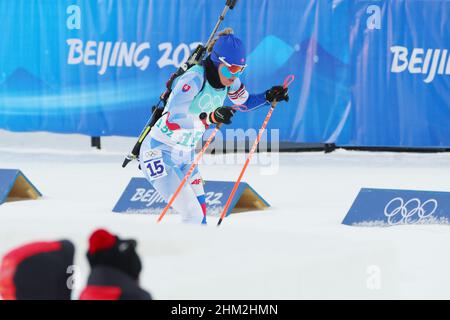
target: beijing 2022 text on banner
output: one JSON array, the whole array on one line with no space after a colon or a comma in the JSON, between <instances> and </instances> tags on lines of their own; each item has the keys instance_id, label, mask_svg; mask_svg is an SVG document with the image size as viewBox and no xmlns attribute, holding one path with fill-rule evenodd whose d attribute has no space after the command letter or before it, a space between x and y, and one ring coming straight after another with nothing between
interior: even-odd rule
<instances>
[{"instance_id":1,"label":"beijing 2022 text on banner","mask_svg":"<svg viewBox=\"0 0 450 320\"><path fill-rule=\"evenodd\" d=\"M268 129L279 129L280 141L313 143L324 142L349 146L450 147L450 47L450 0L379 0L375 1L285 0L247 0L239 2L235 9L227 16L225 26L230 26L246 43L249 52L248 67L243 78L249 90L258 93L283 82L285 75L294 74L297 79L290 88L291 101L287 104L281 104L273 116ZM0 19L3 32L0 43L0 128L15 131L45 131L103 136L112 135L137 136L150 115L150 108L158 99L170 74L186 59L198 42L206 40L226 0L57 0L0 0ZM235 116L232 128L259 128L266 114L265 110Z\"/></svg>"}]
</instances>

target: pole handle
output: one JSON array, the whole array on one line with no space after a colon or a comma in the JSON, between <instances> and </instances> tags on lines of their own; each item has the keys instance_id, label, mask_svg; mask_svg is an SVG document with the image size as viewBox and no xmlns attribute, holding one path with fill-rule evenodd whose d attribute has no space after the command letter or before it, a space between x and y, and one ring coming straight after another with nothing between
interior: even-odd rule
<instances>
[{"instance_id":1,"label":"pole handle","mask_svg":"<svg viewBox=\"0 0 450 320\"><path fill-rule=\"evenodd\" d=\"M292 74L286 77L284 81L283 86L284 89L288 88L289 85L295 80L295 76Z\"/></svg>"}]
</instances>

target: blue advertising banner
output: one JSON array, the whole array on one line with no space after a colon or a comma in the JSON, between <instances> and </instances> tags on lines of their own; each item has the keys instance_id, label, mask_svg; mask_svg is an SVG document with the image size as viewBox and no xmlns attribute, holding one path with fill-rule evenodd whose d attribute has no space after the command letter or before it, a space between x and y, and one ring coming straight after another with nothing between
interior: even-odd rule
<instances>
[{"instance_id":1,"label":"blue advertising banner","mask_svg":"<svg viewBox=\"0 0 450 320\"><path fill-rule=\"evenodd\" d=\"M348 135L338 139L339 145L391 146L450 147L450 22L449 17L450 1L406 0L396 1L355 1L351 6L351 18L350 59L352 63L351 73L352 91L351 103L352 107L351 121L347 121Z\"/></svg>"},{"instance_id":2,"label":"blue advertising banner","mask_svg":"<svg viewBox=\"0 0 450 320\"><path fill-rule=\"evenodd\" d=\"M167 204L164 200L150 184L145 178L132 178L130 182L114 207L113 212L126 213L160 214ZM241 182L231 203L226 215L236 212L240 212L265 209L270 206L254 189L245 182ZM208 216L219 216L225 205L234 186L234 182L222 181L206 181L205 186L205 193Z\"/></svg>"},{"instance_id":3,"label":"blue advertising banner","mask_svg":"<svg viewBox=\"0 0 450 320\"><path fill-rule=\"evenodd\" d=\"M283 82L286 75L293 74L297 79L290 88L291 101L276 110L267 129L278 129L281 142L332 143L343 146L450 147L450 55L448 51L450 36L450 0L381 0L377 1L283 0L240 0L235 9L228 14L223 27L230 26L244 41L248 50L248 66L242 79L250 92L259 93ZM15 131L44 131L102 136L114 135L137 136L150 115L151 106L156 103L170 74L185 61L199 42L206 41L225 4L225 0L156 0L0 0L0 19L3 31L0 41L0 128ZM267 108L253 112L236 115L231 128L258 129L263 121Z\"/></svg>"},{"instance_id":4,"label":"blue advertising banner","mask_svg":"<svg viewBox=\"0 0 450 320\"><path fill-rule=\"evenodd\" d=\"M411 190L368 189L362 188L359 193L353 204L342 223L347 225L356 226L383 227L399 225L424 224L450 224L450 192L415 191Z\"/></svg>"}]
</instances>

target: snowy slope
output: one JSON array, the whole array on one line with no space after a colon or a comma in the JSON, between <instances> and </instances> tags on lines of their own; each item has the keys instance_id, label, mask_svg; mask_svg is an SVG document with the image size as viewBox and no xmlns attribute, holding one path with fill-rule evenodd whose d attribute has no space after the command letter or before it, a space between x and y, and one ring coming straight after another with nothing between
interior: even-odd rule
<instances>
[{"instance_id":1,"label":"snowy slope","mask_svg":"<svg viewBox=\"0 0 450 320\"><path fill-rule=\"evenodd\" d=\"M182 225L177 215L169 215L157 226L155 216L112 214L112 208L132 176L141 176L135 164L121 169L122 157L134 143L134 139L122 138L102 139L104 150L91 150L88 137L42 133L19 134L0 131L0 168L20 168L45 196L42 200L7 203L0 207L0 256L13 247L29 241L68 238L77 245L76 262L82 270L78 284L82 288L89 271L85 256L88 235L97 227L106 227L120 236L138 238L138 247L144 266L141 282L157 299L231 299L376 298L450 298L450 228L445 226L406 226L386 228L360 228L344 226L341 222L361 187L397 188L450 191L450 154L405 154L338 151L330 154L316 153L279 154L279 170L270 176L255 163L250 166L244 179L272 204L272 209L235 215L225 221L220 229L215 227L216 219L210 219L207 227ZM205 178L211 180L232 180L238 176L241 165L209 164L219 159L209 154L200 168ZM373 269L380 271L380 288L375 290L369 285Z\"/></svg>"}]
</instances>

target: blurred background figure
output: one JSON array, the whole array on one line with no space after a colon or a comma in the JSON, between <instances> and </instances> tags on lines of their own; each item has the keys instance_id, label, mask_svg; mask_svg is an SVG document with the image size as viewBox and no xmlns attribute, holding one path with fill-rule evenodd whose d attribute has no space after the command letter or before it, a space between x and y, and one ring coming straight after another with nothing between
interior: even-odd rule
<instances>
[{"instance_id":1,"label":"blurred background figure","mask_svg":"<svg viewBox=\"0 0 450 320\"><path fill-rule=\"evenodd\" d=\"M139 276L142 268L141 261L136 251L137 241L130 239L121 239L117 236L103 229L99 229L92 234L89 240L89 248L87 254L88 261L91 267L91 271L86 288L81 292L80 300L152 300L151 295L139 286Z\"/></svg>"},{"instance_id":2,"label":"blurred background figure","mask_svg":"<svg viewBox=\"0 0 450 320\"><path fill-rule=\"evenodd\" d=\"M54 242L35 242L21 246L9 252L3 257L0 268L0 294L3 300L70 300L72 289L68 282L71 275L68 271L69 266L73 266L75 246L69 241L64 240Z\"/></svg>"}]
</instances>

